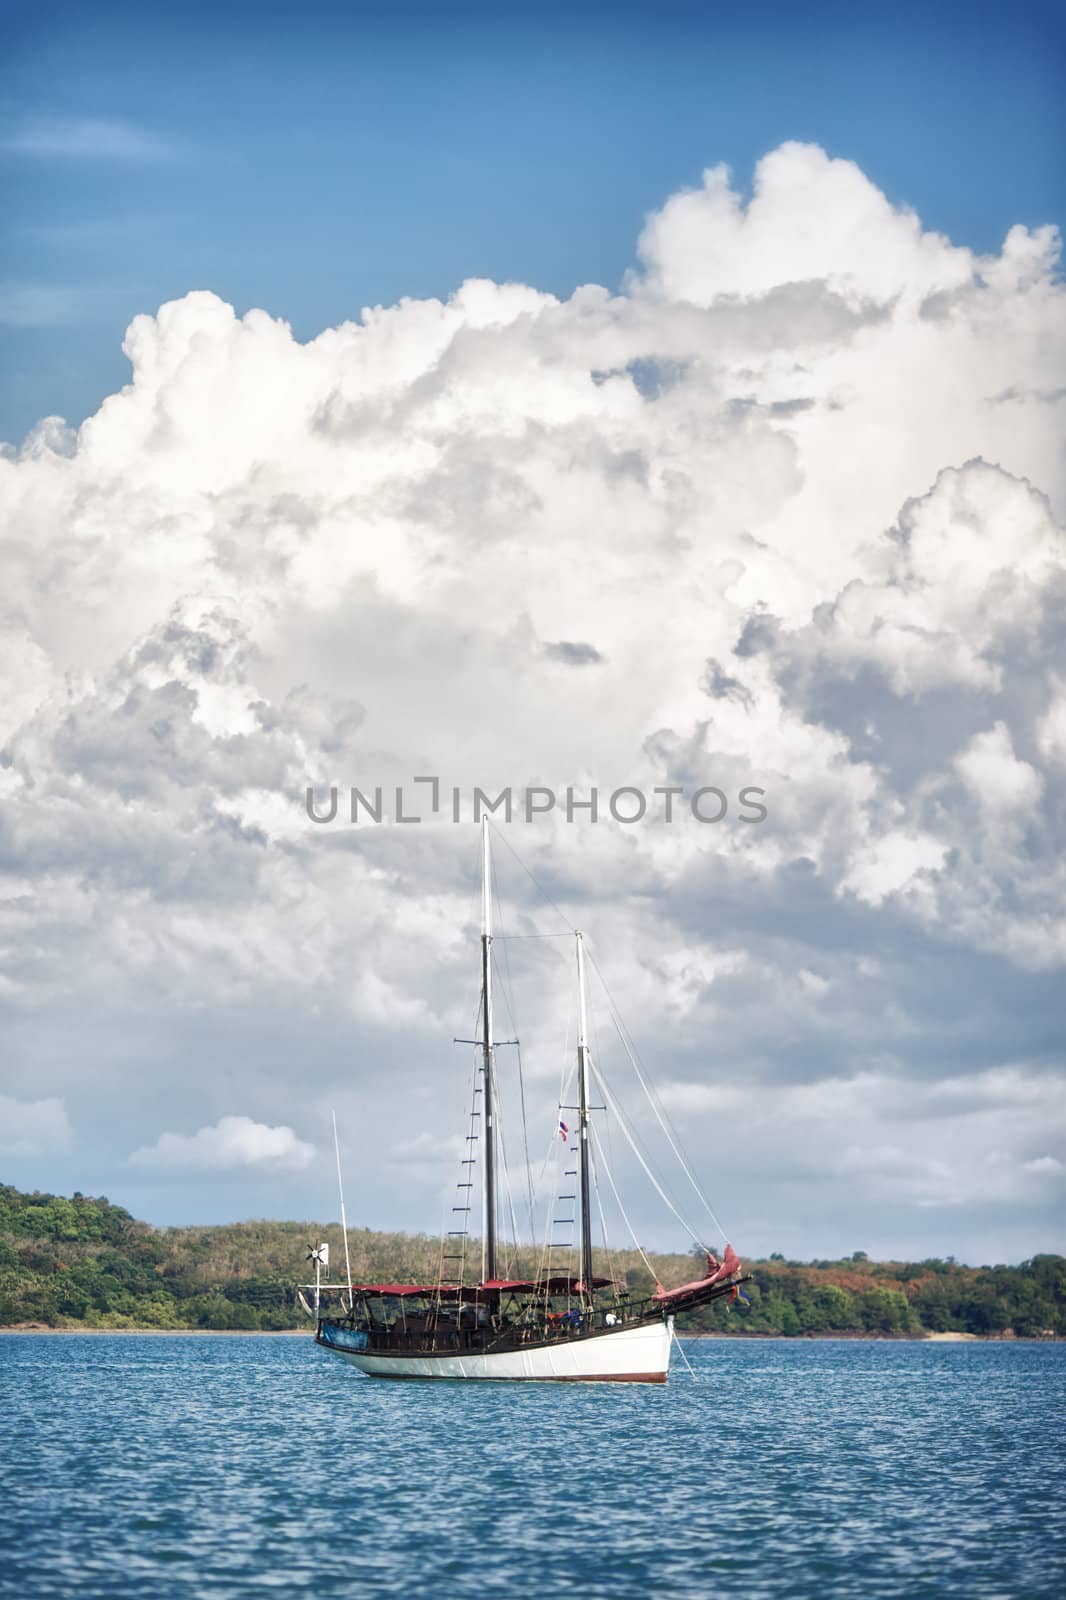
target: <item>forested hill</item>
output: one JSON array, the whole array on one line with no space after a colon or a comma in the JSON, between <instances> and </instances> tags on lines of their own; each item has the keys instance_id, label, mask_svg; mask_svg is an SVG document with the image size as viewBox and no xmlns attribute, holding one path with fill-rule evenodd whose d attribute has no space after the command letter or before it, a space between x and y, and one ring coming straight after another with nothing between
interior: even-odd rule
<instances>
[{"instance_id":1,"label":"forested hill","mask_svg":"<svg viewBox=\"0 0 1066 1600\"><path fill-rule=\"evenodd\" d=\"M57 1327L281 1330L305 1321L293 1302L292 1284L307 1277L306 1252L310 1240L329 1239L335 1263L344 1260L338 1227L264 1221L222 1226L154 1229L103 1198L26 1194L0 1184L0 1326L35 1324ZM964 1267L952 1261L874 1262L858 1251L848 1260L799 1263L776 1256L746 1265L755 1278L746 1288L751 1306L715 1304L682 1320L687 1329L747 1334L912 1334L948 1332L1025 1337L1066 1336L1066 1258L1044 1254L1018 1266ZM348 1235L354 1281L434 1281L441 1247L435 1238L352 1229ZM636 1251L597 1256L596 1268L640 1293L654 1282ZM696 1276L691 1254L650 1256L655 1275L669 1287ZM532 1274L537 1265L532 1253L520 1254L511 1265L518 1274Z\"/></svg>"}]
</instances>

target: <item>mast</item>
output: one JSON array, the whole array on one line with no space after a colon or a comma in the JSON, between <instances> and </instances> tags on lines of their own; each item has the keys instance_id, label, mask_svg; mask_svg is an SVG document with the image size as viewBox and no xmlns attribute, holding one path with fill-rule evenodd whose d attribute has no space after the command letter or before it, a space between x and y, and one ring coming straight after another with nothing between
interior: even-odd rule
<instances>
[{"instance_id":1,"label":"mast","mask_svg":"<svg viewBox=\"0 0 1066 1600\"><path fill-rule=\"evenodd\" d=\"M578 1047L580 1211L581 1231L580 1276L587 1302L591 1304L593 1298L592 1227L590 1196L590 1177L591 1155L589 1137L589 1056L586 994L583 942L581 932L576 932L576 941L579 996L579 1024Z\"/></svg>"},{"instance_id":2,"label":"mast","mask_svg":"<svg viewBox=\"0 0 1066 1600\"><path fill-rule=\"evenodd\" d=\"M492 927L491 920L491 864L488 817L482 817L483 880L482 885L482 1005L484 1184L483 1192L484 1206L482 1260L482 1283L496 1278L496 1231L497 1225L494 1108L494 1047L492 1019L491 960Z\"/></svg>"}]
</instances>

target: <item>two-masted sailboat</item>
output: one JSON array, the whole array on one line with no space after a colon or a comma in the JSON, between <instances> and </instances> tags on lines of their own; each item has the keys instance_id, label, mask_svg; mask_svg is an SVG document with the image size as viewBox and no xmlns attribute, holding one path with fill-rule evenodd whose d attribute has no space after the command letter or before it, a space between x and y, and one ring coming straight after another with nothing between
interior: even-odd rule
<instances>
[{"instance_id":1,"label":"two-masted sailboat","mask_svg":"<svg viewBox=\"0 0 1066 1600\"><path fill-rule=\"evenodd\" d=\"M493 1013L492 899L489 826L486 818L482 828L482 922L480 944L481 990L479 1022L479 1073L481 1162L483 1225L479 1281L467 1284L463 1272L447 1277L444 1257L435 1283L332 1284L342 1302L337 1310L323 1309L320 1280L312 1289L317 1344L370 1375L392 1378L666 1382L676 1314L737 1293L744 1276L732 1246L727 1244L721 1261L708 1251L706 1274L697 1281L634 1298L626 1284L593 1274L591 1075L585 951L581 933L574 930L578 1003L577 1106L560 1108L559 1134L576 1161L576 1194L579 1252L577 1273L548 1270L527 1279L500 1273L497 1183L498 1152L496 1048ZM577 1112L573 1131L561 1112ZM475 1184L469 1176L461 1187L471 1195ZM466 1173L473 1173L473 1157L464 1162ZM322 1256L313 1254L318 1279Z\"/></svg>"}]
</instances>

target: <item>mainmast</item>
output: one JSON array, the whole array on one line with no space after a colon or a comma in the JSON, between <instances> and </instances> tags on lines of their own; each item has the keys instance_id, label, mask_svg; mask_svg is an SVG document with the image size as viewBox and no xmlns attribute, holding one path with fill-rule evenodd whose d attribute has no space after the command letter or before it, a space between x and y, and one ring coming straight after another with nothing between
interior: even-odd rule
<instances>
[{"instance_id":1,"label":"mainmast","mask_svg":"<svg viewBox=\"0 0 1066 1600\"><path fill-rule=\"evenodd\" d=\"M589 1137L589 1054L584 956L582 935L577 931L576 940L579 998L578 1072L579 1100L579 1155L581 1222L580 1276L586 1300L591 1303L593 1297L592 1226L590 1195L590 1179L591 1155Z\"/></svg>"},{"instance_id":2,"label":"mainmast","mask_svg":"<svg viewBox=\"0 0 1066 1600\"><path fill-rule=\"evenodd\" d=\"M492 929L491 916L492 884L488 817L482 817L483 872L482 895L482 1030L483 1074L484 1206L482 1260L482 1282L488 1282L496 1278L496 1233L497 1225L494 1112L494 1047L492 1019L491 960Z\"/></svg>"}]
</instances>

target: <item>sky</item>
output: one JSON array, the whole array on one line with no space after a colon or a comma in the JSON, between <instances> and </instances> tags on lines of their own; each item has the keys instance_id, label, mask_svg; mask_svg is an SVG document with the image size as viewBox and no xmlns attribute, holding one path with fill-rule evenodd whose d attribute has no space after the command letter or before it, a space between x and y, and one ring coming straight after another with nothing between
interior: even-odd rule
<instances>
[{"instance_id":1,"label":"sky","mask_svg":"<svg viewBox=\"0 0 1066 1600\"><path fill-rule=\"evenodd\" d=\"M1010 225L1061 221L1065 210L1063 80L1066 28L1058 5L724 5L188 6L26 4L5 0L0 88L0 166L6 219L0 299L0 438L16 441L44 414L78 423L129 376L120 341L131 318L193 288L208 287L242 311L263 306L306 339L373 304L452 292L468 276L527 282L563 297L585 281L617 288L629 267L643 214L723 160L746 186L758 157L787 139L809 140L858 163L894 202L914 206L927 226L984 252L998 246Z\"/></svg>"},{"instance_id":2,"label":"sky","mask_svg":"<svg viewBox=\"0 0 1066 1600\"><path fill-rule=\"evenodd\" d=\"M1066 957L1061 838L1066 747L1061 90L1063 29L1052 8L628 7L139 9L6 7L0 150L5 193L0 590L0 1165L17 1185L106 1194L155 1223L334 1214L330 1110L343 1130L349 1214L362 1225L435 1230L451 1199L465 1132L477 994L477 836L468 812L473 789L547 787L561 802L537 821L499 821L500 984L515 996L534 1177L555 1150L561 1072L573 1054L573 965L563 931L580 925L595 957L595 1053L658 1171L673 1159L610 1023L612 995L714 1208L739 1251L1017 1260L1066 1245L1062 970ZM666 1211L617 1128L606 1151L641 1243L720 1242L676 1171ZM465 821L394 822L393 794L421 774L461 790ZM605 800L618 787L680 790L678 814L618 822ZM346 819L350 785L387 797L381 824ZM728 798L720 823L693 816L690 795L715 786ZM342 794L333 823L308 818L307 785ZM600 817L564 815L566 789L601 793ZM517 1110L515 1063L500 1058L504 1109ZM746 821L738 797L762 789L766 820Z\"/></svg>"}]
</instances>

